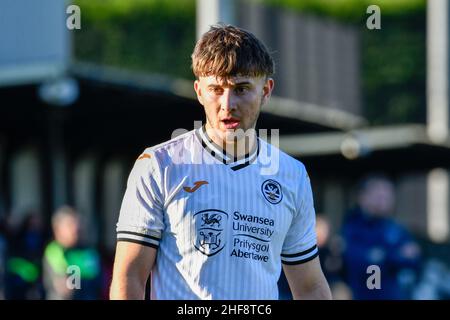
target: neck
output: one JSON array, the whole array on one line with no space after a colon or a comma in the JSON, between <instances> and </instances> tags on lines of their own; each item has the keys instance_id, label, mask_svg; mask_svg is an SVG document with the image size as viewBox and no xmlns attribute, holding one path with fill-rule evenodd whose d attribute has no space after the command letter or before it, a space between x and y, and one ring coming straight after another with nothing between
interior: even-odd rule
<instances>
[{"instance_id":1,"label":"neck","mask_svg":"<svg viewBox=\"0 0 450 320\"><path fill-rule=\"evenodd\" d=\"M244 156L253 152L257 147L257 138L256 131L253 129L247 130L245 133L243 130L241 135L236 131L234 137L232 133L230 135L231 139L227 140L219 134L207 123L205 127L209 137L213 142L224 150L226 154L230 156L238 159Z\"/></svg>"}]
</instances>

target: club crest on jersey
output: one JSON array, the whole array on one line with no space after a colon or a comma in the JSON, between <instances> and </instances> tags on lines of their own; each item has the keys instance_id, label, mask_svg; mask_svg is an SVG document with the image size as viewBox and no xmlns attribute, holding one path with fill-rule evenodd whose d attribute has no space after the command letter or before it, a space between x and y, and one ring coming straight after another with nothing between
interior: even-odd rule
<instances>
[{"instance_id":1,"label":"club crest on jersey","mask_svg":"<svg viewBox=\"0 0 450 320\"><path fill-rule=\"evenodd\" d=\"M264 181L261 187L261 190L263 195L267 201L273 204L277 204L281 201L283 196L282 194L282 190L281 185L276 181L271 179L267 179L269 180Z\"/></svg>"},{"instance_id":2,"label":"club crest on jersey","mask_svg":"<svg viewBox=\"0 0 450 320\"><path fill-rule=\"evenodd\" d=\"M194 244L195 249L208 256L213 256L222 250L225 245L223 232L228 220L228 214L220 210L214 209L210 209L206 210L203 210L194 214L196 233L196 238Z\"/></svg>"}]
</instances>

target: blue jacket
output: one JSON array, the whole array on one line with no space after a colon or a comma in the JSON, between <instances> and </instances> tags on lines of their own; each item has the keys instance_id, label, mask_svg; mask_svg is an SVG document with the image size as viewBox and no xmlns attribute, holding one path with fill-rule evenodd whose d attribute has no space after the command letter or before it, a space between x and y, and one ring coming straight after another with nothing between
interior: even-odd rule
<instances>
[{"instance_id":1,"label":"blue jacket","mask_svg":"<svg viewBox=\"0 0 450 320\"><path fill-rule=\"evenodd\" d=\"M418 250L413 254L405 252L405 247L417 246L414 240L404 227L389 218L368 216L359 207L349 213L343 225L343 237L345 242L344 259L346 274L346 279L353 292L353 299L364 300L381 299L385 300L398 299L407 299L408 297L400 280L399 274L406 271L413 274L417 272L419 267L420 255ZM378 266L380 271L380 289L368 289L367 281L375 272L367 268L372 265Z\"/></svg>"}]
</instances>

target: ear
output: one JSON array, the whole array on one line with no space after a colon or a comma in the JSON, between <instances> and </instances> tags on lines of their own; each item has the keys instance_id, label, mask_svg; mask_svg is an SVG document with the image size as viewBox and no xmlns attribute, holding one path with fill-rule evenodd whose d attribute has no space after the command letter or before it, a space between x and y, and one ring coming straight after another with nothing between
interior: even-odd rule
<instances>
[{"instance_id":1,"label":"ear","mask_svg":"<svg viewBox=\"0 0 450 320\"><path fill-rule=\"evenodd\" d=\"M269 100L271 96L274 86L274 81L272 78L268 78L265 83L263 89L263 93L262 98L261 105L265 105Z\"/></svg>"},{"instance_id":2,"label":"ear","mask_svg":"<svg viewBox=\"0 0 450 320\"><path fill-rule=\"evenodd\" d=\"M194 89L196 93L198 101L199 101L199 103L203 105L203 99L200 85L200 81L199 80L195 80L194 83Z\"/></svg>"}]
</instances>

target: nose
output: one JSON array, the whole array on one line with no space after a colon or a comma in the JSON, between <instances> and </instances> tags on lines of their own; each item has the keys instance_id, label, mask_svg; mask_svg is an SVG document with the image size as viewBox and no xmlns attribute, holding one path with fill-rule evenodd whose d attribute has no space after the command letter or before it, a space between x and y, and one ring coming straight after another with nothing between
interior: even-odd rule
<instances>
[{"instance_id":1,"label":"nose","mask_svg":"<svg viewBox=\"0 0 450 320\"><path fill-rule=\"evenodd\" d=\"M220 101L221 109L225 111L231 111L236 109L236 100L233 92L234 91L227 88L228 89L225 89L221 97Z\"/></svg>"}]
</instances>

